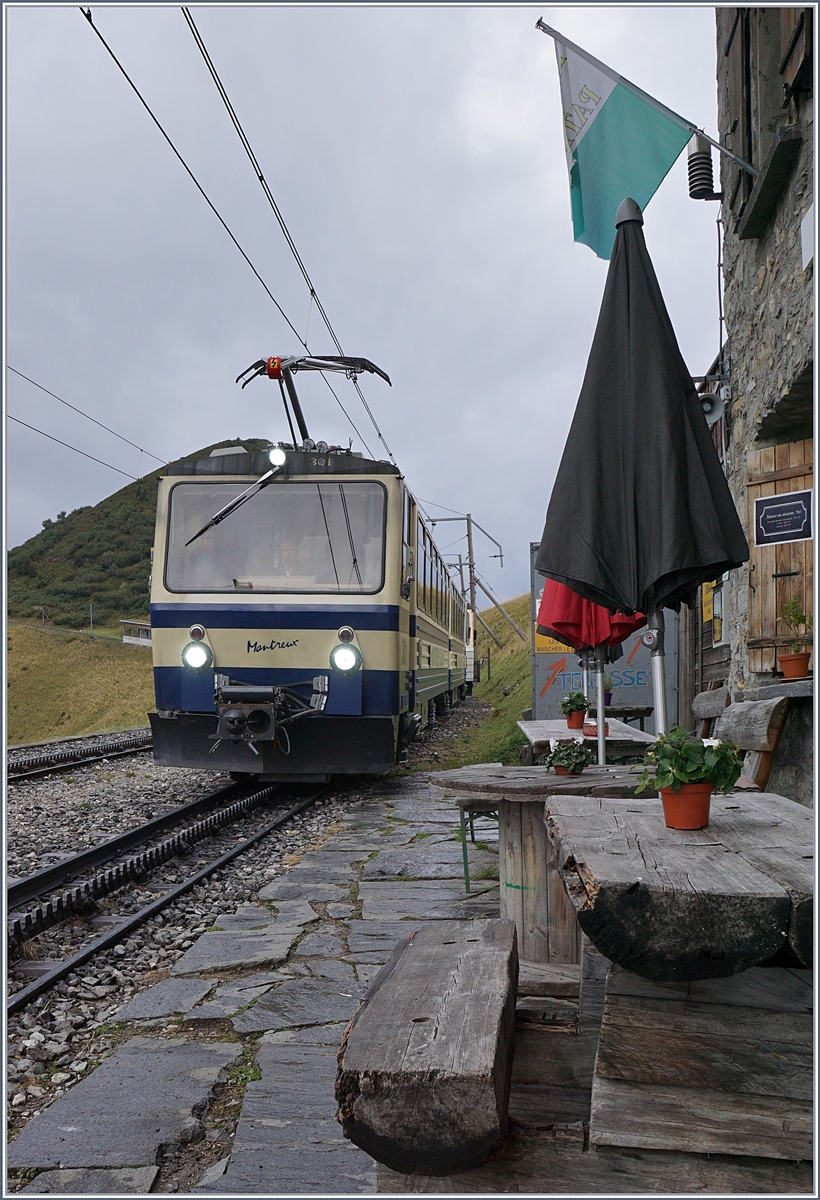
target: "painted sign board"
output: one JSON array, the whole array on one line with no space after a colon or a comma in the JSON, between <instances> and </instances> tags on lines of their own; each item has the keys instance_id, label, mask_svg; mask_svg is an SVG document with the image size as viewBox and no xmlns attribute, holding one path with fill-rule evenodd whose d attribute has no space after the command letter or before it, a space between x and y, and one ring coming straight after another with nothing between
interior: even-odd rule
<instances>
[{"instance_id":1,"label":"painted sign board","mask_svg":"<svg viewBox=\"0 0 820 1200\"><path fill-rule=\"evenodd\" d=\"M531 543L531 617L533 634L532 651L532 716L536 721L561 717L558 704L565 692L582 690L582 671L578 655L573 649L536 632L536 620L545 580L534 568L539 543ZM613 681L612 707L654 707L649 649L641 643L641 631L630 635L623 644L623 656L606 668ZM677 615L665 609L666 630L665 645L666 652L667 716L670 728L678 721L677 652ZM653 716L645 717L644 726L647 732L655 732ZM594 689L594 675L589 686Z\"/></svg>"},{"instance_id":2,"label":"painted sign board","mask_svg":"<svg viewBox=\"0 0 820 1200\"><path fill-rule=\"evenodd\" d=\"M808 490L755 498L754 543L756 547L781 544L812 539L812 490Z\"/></svg>"}]
</instances>

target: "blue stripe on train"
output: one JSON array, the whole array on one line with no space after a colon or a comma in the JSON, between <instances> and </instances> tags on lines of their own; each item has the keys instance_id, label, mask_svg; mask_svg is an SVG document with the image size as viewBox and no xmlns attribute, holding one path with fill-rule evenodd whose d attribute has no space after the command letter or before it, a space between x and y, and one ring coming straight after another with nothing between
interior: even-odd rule
<instances>
[{"instance_id":1,"label":"blue stripe on train","mask_svg":"<svg viewBox=\"0 0 820 1200\"><path fill-rule=\"evenodd\" d=\"M337 605L307 605L269 604L251 605L231 602L225 603L182 604L164 602L150 605L152 628L187 628L196 622L211 628L256 629L260 628L337 629L343 624L350 624L354 629L399 631L400 606L388 605L345 605L343 600Z\"/></svg>"},{"instance_id":2,"label":"blue stripe on train","mask_svg":"<svg viewBox=\"0 0 820 1200\"><path fill-rule=\"evenodd\" d=\"M244 668L225 668L223 672L248 684L289 685L312 678L314 674L327 674L329 681L328 701L324 711L329 715L393 716L399 712L399 676L397 672L368 670L357 672L351 676L341 676L331 670ZM181 667L154 667L155 692L157 708L190 712L214 712L214 671L193 672ZM310 694L310 688L300 689L307 698Z\"/></svg>"}]
</instances>

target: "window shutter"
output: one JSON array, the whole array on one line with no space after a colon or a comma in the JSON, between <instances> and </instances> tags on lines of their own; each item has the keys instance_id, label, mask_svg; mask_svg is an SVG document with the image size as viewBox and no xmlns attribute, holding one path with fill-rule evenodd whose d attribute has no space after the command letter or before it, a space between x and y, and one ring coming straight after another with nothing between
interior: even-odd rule
<instances>
[{"instance_id":1,"label":"window shutter","mask_svg":"<svg viewBox=\"0 0 820 1200\"><path fill-rule=\"evenodd\" d=\"M726 134L728 144L735 154L751 162L751 105L748 10L737 8L731 20L724 50L727 65L728 105L729 110ZM733 163L729 176L729 183L726 192L733 212L739 213L749 194L749 176Z\"/></svg>"},{"instance_id":2,"label":"window shutter","mask_svg":"<svg viewBox=\"0 0 820 1200\"><path fill-rule=\"evenodd\" d=\"M811 90L812 28L811 30L812 10L805 8L784 8L780 10L781 34L781 59L779 68L785 87L789 90Z\"/></svg>"}]
</instances>

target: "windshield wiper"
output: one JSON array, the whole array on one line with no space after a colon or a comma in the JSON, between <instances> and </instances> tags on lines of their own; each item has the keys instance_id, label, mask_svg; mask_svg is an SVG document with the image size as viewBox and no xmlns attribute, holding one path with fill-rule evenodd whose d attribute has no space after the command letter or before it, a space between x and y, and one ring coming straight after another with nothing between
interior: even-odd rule
<instances>
[{"instance_id":1,"label":"windshield wiper","mask_svg":"<svg viewBox=\"0 0 820 1200\"><path fill-rule=\"evenodd\" d=\"M281 468L278 466L274 466L254 483L215 514L185 545L187 547L211 528L217 525L254 495L268 485L274 475L278 474Z\"/></svg>"}]
</instances>

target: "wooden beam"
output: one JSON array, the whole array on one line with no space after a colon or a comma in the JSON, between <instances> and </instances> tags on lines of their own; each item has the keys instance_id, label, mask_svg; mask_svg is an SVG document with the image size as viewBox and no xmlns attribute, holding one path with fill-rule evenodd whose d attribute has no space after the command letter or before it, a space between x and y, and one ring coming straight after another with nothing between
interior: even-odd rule
<instances>
[{"instance_id":1,"label":"wooden beam","mask_svg":"<svg viewBox=\"0 0 820 1200\"><path fill-rule=\"evenodd\" d=\"M762 473L750 476L746 482L746 487L813 475L813 463L808 463L789 467L774 471Z\"/></svg>"},{"instance_id":2,"label":"wooden beam","mask_svg":"<svg viewBox=\"0 0 820 1200\"><path fill-rule=\"evenodd\" d=\"M377 1160L397 1171L442 1176L483 1164L505 1142L513 1050L518 965L515 925L510 921L430 921L399 944L390 962L379 973L343 1037L336 1085L339 1119L346 1136Z\"/></svg>"}]
</instances>

